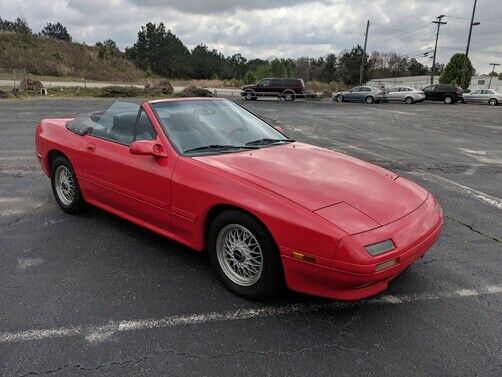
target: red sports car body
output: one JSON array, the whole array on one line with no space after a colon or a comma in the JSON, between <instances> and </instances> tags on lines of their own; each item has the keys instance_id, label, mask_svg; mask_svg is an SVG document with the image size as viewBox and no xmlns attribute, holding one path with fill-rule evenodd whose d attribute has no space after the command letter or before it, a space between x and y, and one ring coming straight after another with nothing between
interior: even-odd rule
<instances>
[{"instance_id":1,"label":"red sports car body","mask_svg":"<svg viewBox=\"0 0 502 377\"><path fill-rule=\"evenodd\" d=\"M210 106L238 106L222 99L178 99L144 102L139 109L140 114L128 123L135 129L132 139L119 139L120 129L125 129L125 115L116 111L104 131L87 132L85 128L71 129L72 119L48 119L41 121L36 130L36 152L45 174L53 179L56 198L60 206L72 183L70 173L74 172L74 189L79 190L82 201L103 209L199 251L208 249L214 222L230 211L242 213L260 225L269 239L279 264L273 273L280 276L291 290L337 299L353 300L371 296L386 289L390 281L427 252L439 237L443 223L442 210L434 197L418 185L389 171L343 154L287 139L257 147L219 151L214 145L200 153L182 152L174 140L183 138L183 121L169 131L168 125L180 120L187 113L176 109L181 106L201 103ZM272 272L267 271L268 256L258 256L255 269L245 270L246 256L253 252L249 246L233 246L229 252L230 280L244 289ZM215 119L215 109L194 109L198 124L204 125L205 119ZM138 140L142 118L153 127L147 139ZM54 161L68 161L68 173L62 169L56 178ZM263 252L267 245L257 233L253 231ZM234 221L244 230L254 229L245 222ZM228 130L229 137L242 132L242 127ZM238 293L252 297L255 293L233 289ZM216 249L221 235L216 228L215 241ZM232 242L238 230L226 237ZM255 270L260 272L258 280L252 277ZM232 269L238 273L236 280L231 277ZM240 271L244 280L238 279Z\"/></svg>"}]
</instances>

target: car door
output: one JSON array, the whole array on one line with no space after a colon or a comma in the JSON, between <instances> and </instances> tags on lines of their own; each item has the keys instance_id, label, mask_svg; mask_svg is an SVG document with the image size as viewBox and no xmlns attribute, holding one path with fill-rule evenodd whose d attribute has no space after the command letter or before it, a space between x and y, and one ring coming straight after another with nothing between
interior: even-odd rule
<instances>
[{"instance_id":1,"label":"car door","mask_svg":"<svg viewBox=\"0 0 502 377\"><path fill-rule=\"evenodd\" d=\"M476 90L474 91L468 95L468 102L479 102L481 101L483 96L482 95L484 91L482 90Z\"/></svg>"},{"instance_id":2,"label":"car door","mask_svg":"<svg viewBox=\"0 0 502 377\"><path fill-rule=\"evenodd\" d=\"M434 100L437 98L435 97L437 93L435 92L437 86L435 85L430 85L432 86L425 87L423 90L425 94L427 100Z\"/></svg>"},{"instance_id":3,"label":"car door","mask_svg":"<svg viewBox=\"0 0 502 377\"><path fill-rule=\"evenodd\" d=\"M136 105L138 108L134 116L132 105L129 109L117 109L107 114L111 119L111 128L107 131L96 134L85 134L80 153L81 158L80 165L81 179L87 186L87 191L90 195L90 201L126 215L130 216L165 230L169 230L171 226L170 206L171 190L171 176L175 161L172 155L165 158L157 158L150 155L132 155L129 146L135 140L156 140L162 144L166 144L159 138L160 128L154 126L154 116L150 109Z\"/></svg>"},{"instance_id":4,"label":"car door","mask_svg":"<svg viewBox=\"0 0 502 377\"><path fill-rule=\"evenodd\" d=\"M283 80L279 79L272 79L270 80L269 95L272 96L276 96L284 91Z\"/></svg>"},{"instance_id":5,"label":"car door","mask_svg":"<svg viewBox=\"0 0 502 377\"><path fill-rule=\"evenodd\" d=\"M361 87L354 87L344 94L344 100L350 101L354 101L357 100Z\"/></svg>"},{"instance_id":6,"label":"car door","mask_svg":"<svg viewBox=\"0 0 502 377\"><path fill-rule=\"evenodd\" d=\"M271 80L269 79L263 79L258 85L258 90L256 94L259 96L266 96L270 95L270 88Z\"/></svg>"},{"instance_id":7,"label":"car door","mask_svg":"<svg viewBox=\"0 0 502 377\"><path fill-rule=\"evenodd\" d=\"M494 93L490 90L482 90L482 92L480 93L478 102L483 103L488 103L489 99L492 98L493 94Z\"/></svg>"},{"instance_id":8,"label":"car door","mask_svg":"<svg viewBox=\"0 0 502 377\"><path fill-rule=\"evenodd\" d=\"M399 100L399 93L400 88L393 88L389 90L386 96L387 100L391 101L395 101Z\"/></svg>"}]
</instances>

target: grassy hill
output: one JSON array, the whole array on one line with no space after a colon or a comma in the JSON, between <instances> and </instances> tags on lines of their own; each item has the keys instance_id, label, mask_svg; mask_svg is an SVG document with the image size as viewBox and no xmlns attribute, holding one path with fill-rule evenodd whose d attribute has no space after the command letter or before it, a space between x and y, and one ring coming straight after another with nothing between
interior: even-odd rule
<instances>
[{"instance_id":1,"label":"grassy hill","mask_svg":"<svg viewBox=\"0 0 502 377\"><path fill-rule=\"evenodd\" d=\"M145 82L145 73L125 58L123 54L105 56L100 58L96 47L87 46L82 44L39 37L32 35L24 35L8 32L0 32L0 68L7 68L26 69L31 75L46 76L82 78L89 80L124 82Z\"/></svg>"}]
</instances>

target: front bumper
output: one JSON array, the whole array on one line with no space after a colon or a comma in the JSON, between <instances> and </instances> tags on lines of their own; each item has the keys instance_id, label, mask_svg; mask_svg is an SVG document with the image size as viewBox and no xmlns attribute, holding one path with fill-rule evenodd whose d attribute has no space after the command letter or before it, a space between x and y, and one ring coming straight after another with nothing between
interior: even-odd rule
<instances>
[{"instance_id":1,"label":"front bumper","mask_svg":"<svg viewBox=\"0 0 502 377\"><path fill-rule=\"evenodd\" d=\"M404 217L384 226L352 236L348 236L341 240L329 267L296 259L292 255L291 251L281 247L282 259L287 283L289 288L293 290L334 299L349 300L357 300L377 294L386 289L390 280L397 276L428 251L438 239L442 229L443 221L442 211L434 198L430 194L428 199L418 208ZM368 245L386 239L392 239L397 248L389 252L373 257L363 250L364 245ZM390 261L395 261L394 265L378 271L377 266Z\"/></svg>"}]
</instances>

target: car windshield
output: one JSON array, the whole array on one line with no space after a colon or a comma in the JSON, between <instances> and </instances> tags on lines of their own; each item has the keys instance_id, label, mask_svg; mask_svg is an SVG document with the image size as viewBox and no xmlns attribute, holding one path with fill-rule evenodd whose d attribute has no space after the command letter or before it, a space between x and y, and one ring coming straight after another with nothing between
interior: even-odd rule
<instances>
[{"instance_id":1,"label":"car windshield","mask_svg":"<svg viewBox=\"0 0 502 377\"><path fill-rule=\"evenodd\" d=\"M174 146L180 153L188 155L214 153L225 153L285 143L292 141L271 126L241 107L228 100L189 100L187 101L172 101L153 103L152 106L166 134Z\"/></svg>"}]
</instances>

